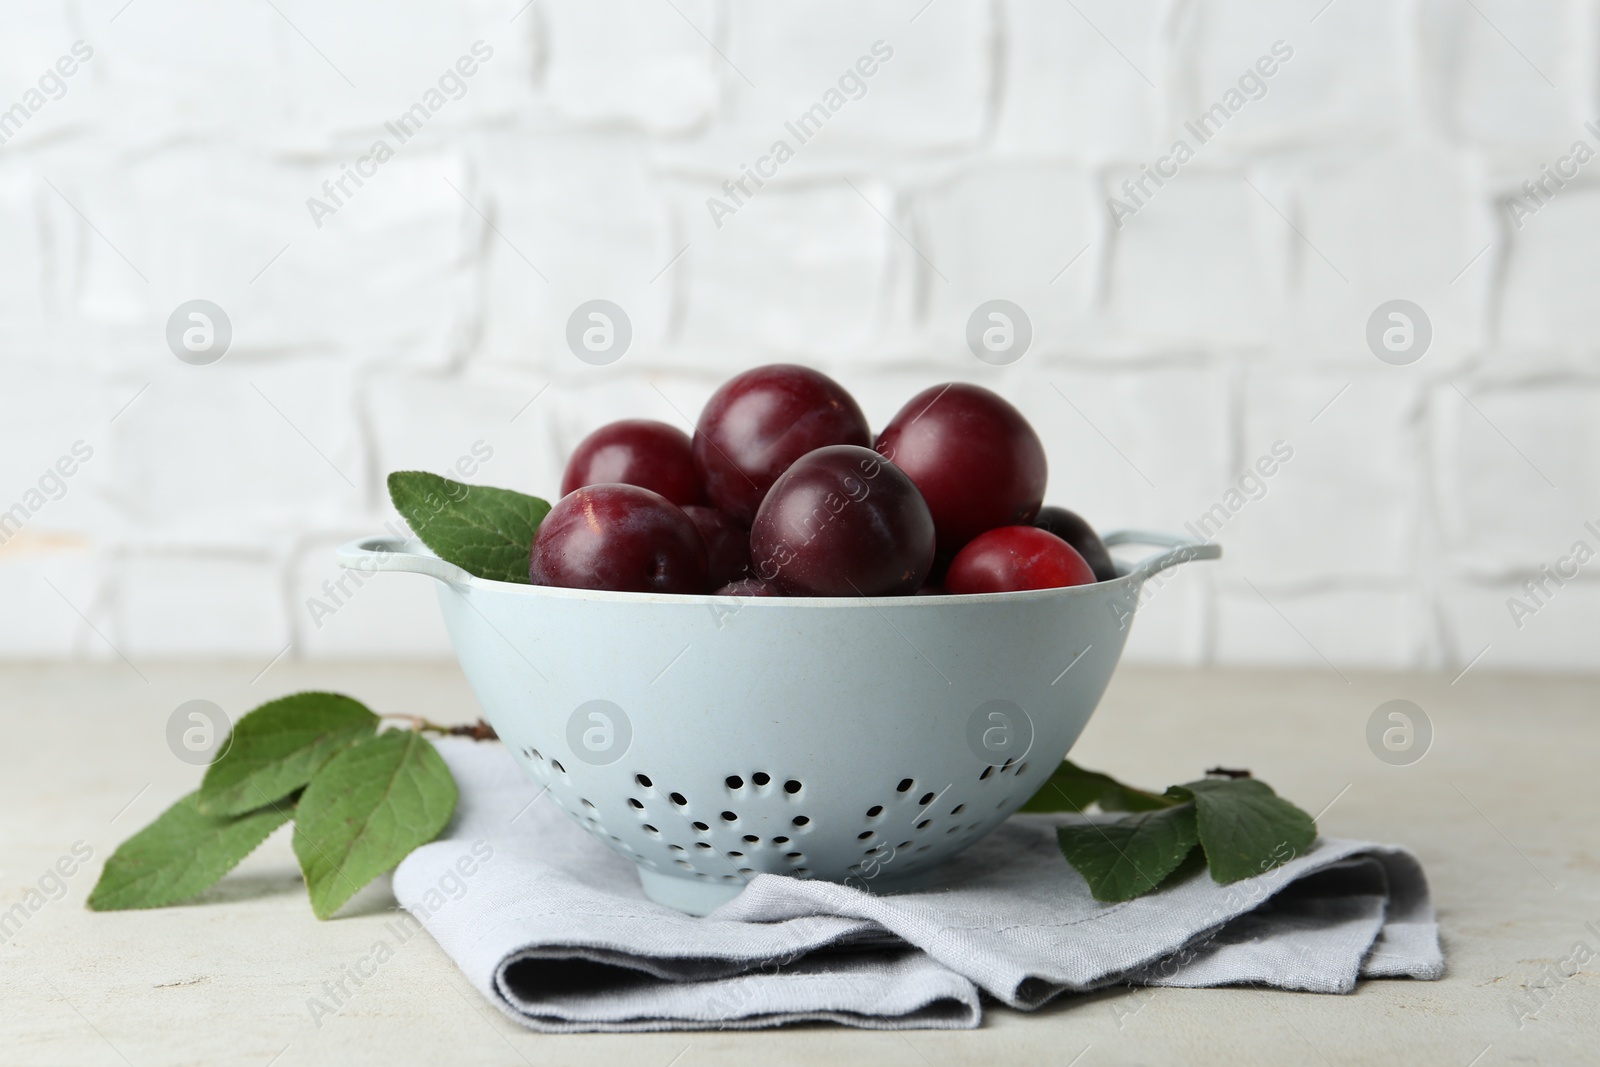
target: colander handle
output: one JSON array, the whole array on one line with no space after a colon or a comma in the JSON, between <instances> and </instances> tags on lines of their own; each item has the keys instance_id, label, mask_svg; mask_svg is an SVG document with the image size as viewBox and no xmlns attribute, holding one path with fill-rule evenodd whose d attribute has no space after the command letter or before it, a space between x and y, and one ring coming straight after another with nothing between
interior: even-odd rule
<instances>
[{"instance_id":1,"label":"colander handle","mask_svg":"<svg viewBox=\"0 0 1600 1067\"><path fill-rule=\"evenodd\" d=\"M337 562L344 567L365 572L386 571L412 572L426 575L452 585L461 586L471 582L471 575L461 568L426 552L419 541L395 536L373 536L350 541L340 546L336 551Z\"/></svg>"},{"instance_id":2,"label":"colander handle","mask_svg":"<svg viewBox=\"0 0 1600 1067\"><path fill-rule=\"evenodd\" d=\"M1193 560L1215 560L1222 556L1222 547L1214 542L1193 540L1159 532L1135 530L1121 530L1109 534L1103 539L1107 547L1132 544L1161 546L1164 550L1134 564L1127 575L1142 582L1165 570Z\"/></svg>"}]
</instances>

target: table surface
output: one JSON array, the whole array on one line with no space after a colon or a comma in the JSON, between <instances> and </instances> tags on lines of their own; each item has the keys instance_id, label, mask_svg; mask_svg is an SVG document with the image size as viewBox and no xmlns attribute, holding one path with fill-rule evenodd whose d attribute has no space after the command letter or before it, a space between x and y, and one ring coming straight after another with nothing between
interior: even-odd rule
<instances>
[{"instance_id":1,"label":"table surface","mask_svg":"<svg viewBox=\"0 0 1600 1067\"><path fill-rule=\"evenodd\" d=\"M0 909L10 908L75 844L95 853L60 896L33 913L0 950L0 1060L7 1064L234 1064L282 1067L328 1063L617 1064L692 1067L702 1064L871 1063L875 1065L1219 1063L1400 1063L1483 1067L1508 1062L1582 1063L1600 1059L1600 833L1584 803L1600 766L1600 679L1469 675L1458 682L1422 675L1121 670L1073 757L1141 785L1187 780L1211 765L1246 766L1314 814L1330 836L1405 843L1430 873L1449 968L1442 982L1369 981L1348 997L1225 989L1124 990L1063 998L1031 1015L989 1005L977 1031L868 1032L819 1025L764 1031L552 1036L523 1031L483 1001L429 938L413 938L333 1016L314 1019L307 1002L378 939L395 901L381 878L331 923L312 918L284 830L191 906L136 912L91 914L82 903L113 847L198 783L200 771L175 759L165 744L166 719L183 700L208 698L235 715L276 695L310 687L347 691L379 709L468 722L477 709L454 664L283 664L256 678L260 664L142 667L143 678L124 665L0 667L0 841ZM1427 756L1407 767L1385 764L1367 747L1366 724L1377 705L1398 697L1423 707L1435 731ZM1597 955L1569 976L1577 945Z\"/></svg>"}]
</instances>

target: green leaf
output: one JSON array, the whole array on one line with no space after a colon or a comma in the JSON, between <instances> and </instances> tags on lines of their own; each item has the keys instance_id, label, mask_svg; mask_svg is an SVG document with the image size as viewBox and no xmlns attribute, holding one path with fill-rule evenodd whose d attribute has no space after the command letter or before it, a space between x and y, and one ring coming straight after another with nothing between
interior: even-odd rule
<instances>
[{"instance_id":1,"label":"green leaf","mask_svg":"<svg viewBox=\"0 0 1600 1067\"><path fill-rule=\"evenodd\" d=\"M510 490L465 484L426 472L400 471L391 473L387 480L392 502L418 538L438 556L480 578L527 584L530 552L537 529L552 506L544 500Z\"/></svg>"},{"instance_id":2,"label":"green leaf","mask_svg":"<svg viewBox=\"0 0 1600 1067\"><path fill-rule=\"evenodd\" d=\"M1155 890L1181 865L1200 841L1194 806L1185 805L1132 815L1114 822L1062 826L1057 829L1058 842L1065 858L1086 880L1096 901L1125 902Z\"/></svg>"},{"instance_id":3,"label":"green leaf","mask_svg":"<svg viewBox=\"0 0 1600 1067\"><path fill-rule=\"evenodd\" d=\"M259 846L277 828L287 822L294 813L294 804L287 802L238 817L211 816L198 811L198 791L181 798L149 825L120 845L107 862L87 902L89 909L103 911L151 908L180 903L211 886Z\"/></svg>"},{"instance_id":4,"label":"green leaf","mask_svg":"<svg viewBox=\"0 0 1600 1067\"><path fill-rule=\"evenodd\" d=\"M1157 794L1119 783L1114 783L1099 797L1099 807L1106 812L1134 812L1157 811L1174 806L1180 802L1162 794Z\"/></svg>"},{"instance_id":5,"label":"green leaf","mask_svg":"<svg viewBox=\"0 0 1600 1067\"><path fill-rule=\"evenodd\" d=\"M457 803L457 787L445 763L429 741L414 731L394 730L366 739L338 753L319 769L299 801L293 845L318 919L328 919L364 885L393 867L412 850L432 840L447 823Z\"/></svg>"},{"instance_id":6,"label":"green leaf","mask_svg":"<svg viewBox=\"0 0 1600 1067\"><path fill-rule=\"evenodd\" d=\"M263 704L239 719L221 756L209 765L199 792L198 810L211 815L237 815L273 802L307 785L318 768L341 749L375 733L380 719L357 700L334 693L302 692Z\"/></svg>"},{"instance_id":7,"label":"green leaf","mask_svg":"<svg viewBox=\"0 0 1600 1067\"><path fill-rule=\"evenodd\" d=\"M1270 787L1257 779L1205 779L1168 789L1168 796L1195 801L1199 837L1213 880L1223 885L1268 872L1304 852L1316 840L1316 826L1311 817L1291 803L1278 797Z\"/></svg>"},{"instance_id":8,"label":"green leaf","mask_svg":"<svg viewBox=\"0 0 1600 1067\"><path fill-rule=\"evenodd\" d=\"M1104 811L1152 811L1174 806L1180 801L1127 786L1102 773L1086 770L1065 759L1040 789L1019 810L1026 813L1083 812L1097 802Z\"/></svg>"}]
</instances>

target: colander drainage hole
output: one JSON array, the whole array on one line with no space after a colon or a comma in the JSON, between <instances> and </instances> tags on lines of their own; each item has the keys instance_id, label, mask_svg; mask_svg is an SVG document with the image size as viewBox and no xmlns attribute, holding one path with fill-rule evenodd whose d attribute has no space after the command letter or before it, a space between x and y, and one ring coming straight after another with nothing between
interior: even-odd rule
<instances>
[{"instance_id":1,"label":"colander drainage hole","mask_svg":"<svg viewBox=\"0 0 1600 1067\"><path fill-rule=\"evenodd\" d=\"M682 852L686 851L683 845L675 844L670 844L669 847L672 850L678 852Z\"/></svg>"},{"instance_id":2,"label":"colander drainage hole","mask_svg":"<svg viewBox=\"0 0 1600 1067\"><path fill-rule=\"evenodd\" d=\"M897 787L897 792L901 793L905 793L911 790L914 785L913 779L907 778L901 780Z\"/></svg>"},{"instance_id":3,"label":"colander drainage hole","mask_svg":"<svg viewBox=\"0 0 1600 1067\"><path fill-rule=\"evenodd\" d=\"M965 803L959 804L951 810L951 815L956 815L961 813L965 808Z\"/></svg>"},{"instance_id":4,"label":"colander drainage hole","mask_svg":"<svg viewBox=\"0 0 1600 1067\"><path fill-rule=\"evenodd\" d=\"M869 830L858 834L858 840L868 840L875 836L873 831Z\"/></svg>"},{"instance_id":5,"label":"colander drainage hole","mask_svg":"<svg viewBox=\"0 0 1600 1067\"><path fill-rule=\"evenodd\" d=\"M793 869L792 873L797 877L811 877L812 871L805 867L798 867Z\"/></svg>"},{"instance_id":6,"label":"colander drainage hole","mask_svg":"<svg viewBox=\"0 0 1600 1067\"><path fill-rule=\"evenodd\" d=\"M560 761L556 759L551 759L551 765L558 773L565 773L564 768Z\"/></svg>"},{"instance_id":7,"label":"colander drainage hole","mask_svg":"<svg viewBox=\"0 0 1600 1067\"><path fill-rule=\"evenodd\" d=\"M794 860L804 859L804 854L800 852L786 852L786 858Z\"/></svg>"},{"instance_id":8,"label":"colander drainage hole","mask_svg":"<svg viewBox=\"0 0 1600 1067\"><path fill-rule=\"evenodd\" d=\"M981 781L989 779L993 773L995 768L991 765L984 768L979 777L980 782Z\"/></svg>"},{"instance_id":9,"label":"colander drainage hole","mask_svg":"<svg viewBox=\"0 0 1600 1067\"><path fill-rule=\"evenodd\" d=\"M643 829L648 832L654 834L659 834L660 832L658 828L650 824L644 824Z\"/></svg>"},{"instance_id":10,"label":"colander drainage hole","mask_svg":"<svg viewBox=\"0 0 1600 1067\"><path fill-rule=\"evenodd\" d=\"M953 826L947 829L947 834L952 834L957 832L962 828L958 826Z\"/></svg>"},{"instance_id":11,"label":"colander drainage hole","mask_svg":"<svg viewBox=\"0 0 1600 1067\"><path fill-rule=\"evenodd\" d=\"M694 821L692 824L697 831L704 832L709 830L708 824L700 821Z\"/></svg>"},{"instance_id":12,"label":"colander drainage hole","mask_svg":"<svg viewBox=\"0 0 1600 1067\"><path fill-rule=\"evenodd\" d=\"M914 851L919 853L924 852L929 850L930 846L926 845L918 846Z\"/></svg>"},{"instance_id":13,"label":"colander drainage hole","mask_svg":"<svg viewBox=\"0 0 1600 1067\"><path fill-rule=\"evenodd\" d=\"M734 790L742 789L744 783L743 779L737 775L730 775L725 779L725 783L728 788Z\"/></svg>"},{"instance_id":14,"label":"colander drainage hole","mask_svg":"<svg viewBox=\"0 0 1600 1067\"><path fill-rule=\"evenodd\" d=\"M678 859L674 861L678 866L687 869L692 869L692 864L683 859Z\"/></svg>"},{"instance_id":15,"label":"colander drainage hole","mask_svg":"<svg viewBox=\"0 0 1600 1067\"><path fill-rule=\"evenodd\" d=\"M704 850L709 850L713 847L710 843L704 842L697 842L695 846L696 848Z\"/></svg>"},{"instance_id":16,"label":"colander drainage hole","mask_svg":"<svg viewBox=\"0 0 1600 1067\"><path fill-rule=\"evenodd\" d=\"M808 817L802 815L794 817L791 821L794 826L801 827L808 825L810 821Z\"/></svg>"},{"instance_id":17,"label":"colander drainage hole","mask_svg":"<svg viewBox=\"0 0 1600 1067\"><path fill-rule=\"evenodd\" d=\"M744 858L744 853L740 851L730 851L726 854L730 857L737 858Z\"/></svg>"},{"instance_id":18,"label":"colander drainage hole","mask_svg":"<svg viewBox=\"0 0 1600 1067\"><path fill-rule=\"evenodd\" d=\"M738 873L742 875L753 875L758 872L751 868L739 868Z\"/></svg>"},{"instance_id":19,"label":"colander drainage hole","mask_svg":"<svg viewBox=\"0 0 1600 1067\"><path fill-rule=\"evenodd\" d=\"M771 777L766 772L756 772L751 777L752 783L759 787L768 785L771 781Z\"/></svg>"},{"instance_id":20,"label":"colander drainage hole","mask_svg":"<svg viewBox=\"0 0 1600 1067\"><path fill-rule=\"evenodd\" d=\"M540 752L534 748L530 748L527 753L536 760L542 761L543 758Z\"/></svg>"},{"instance_id":21,"label":"colander drainage hole","mask_svg":"<svg viewBox=\"0 0 1600 1067\"><path fill-rule=\"evenodd\" d=\"M580 802L583 806L592 810L597 810L595 805L591 801L586 798L580 798Z\"/></svg>"},{"instance_id":22,"label":"colander drainage hole","mask_svg":"<svg viewBox=\"0 0 1600 1067\"><path fill-rule=\"evenodd\" d=\"M629 798L628 801L629 806L637 810L643 810L644 806L642 802L636 798Z\"/></svg>"},{"instance_id":23,"label":"colander drainage hole","mask_svg":"<svg viewBox=\"0 0 1600 1067\"><path fill-rule=\"evenodd\" d=\"M736 813L732 811L723 811L720 818L729 823L737 821L738 817Z\"/></svg>"},{"instance_id":24,"label":"colander drainage hole","mask_svg":"<svg viewBox=\"0 0 1600 1067\"><path fill-rule=\"evenodd\" d=\"M1025 761L1018 764L1015 770L1016 776L1021 776L1025 771L1027 767L1027 763Z\"/></svg>"},{"instance_id":25,"label":"colander drainage hole","mask_svg":"<svg viewBox=\"0 0 1600 1067\"><path fill-rule=\"evenodd\" d=\"M907 840L909 841L904 841L895 846L897 850L900 849L906 849L910 847L914 842Z\"/></svg>"},{"instance_id":26,"label":"colander drainage hole","mask_svg":"<svg viewBox=\"0 0 1600 1067\"><path fill-rule=\"evenodd\" d=\"M776 836L771 839L773 844L784 844L788 843L790 839L786 836Z\"/></svg>"},{"instance_id":27,"label":"colander drainage hole","mask_svg":"<svg viewBox=\"0 0 1600 1067\"><path fill-rule=\"evenodd\" d=\"M748 843L760 843L760 838L756 835L744 835L743 840Z\"/></svg>"},{"instance_id":28,"label":"colander drainage hole","mask_svg":"<svg viewBox=\"0 0 1600 1067\"><path fill-rule=\"evenodd\" d=\"M924 829L930 825L931 820L925 819L915 824L915 829L920 830Z\"/></svg>"},{"instance_id":29,"label":"colander drainage hole","mask_svg":"<svg viewBox=\"0 0 1600 1067\"><path fill-rule=\"evenodd\" d=\"M875 805L867 810L866 815L869 818L873 818L882 814L884 808L880 805Z\"/></svg>"},{"instance_id":30,"label":"colander drainage hole","mask_svg":"<svg viewBox=\"0 0 1600 1067\"><path fill-rule=\"evenodd\" d=\"M925 794L919 799L918 804L924 807L932 803L936 799L937 793L930 792Z\"/></svg>"},{"instance_id":31,"label":"colander drainage hole","mask_svg":"<svg viewBox=\"0 0 1600 1067\"><path fill-rule=\"evenodd\" d=\"M652 787L652 782L649 777L643 774L636 774L636 783L643 788L648 789Z\"/></svg>"},{"instance_id":32,"label":"colander drainage hole","mask_svg":"<svg viewBox=\"0 0 1600 1067\"><path fill-rule=\"evenodd\" d=\"M676 805L681 807L687 805L687 800L681 793L673 792L670 796L671 801Z\"/></svg>"},{"instance_id":33,"label":"colander drainage hole","mask_svg":"<svg viewBox=\"0 0 1600 1067\"><path fill-rule=\"evenodd\" d=\"M783 787L786 793L791 795L799 793L802 789L803 785L800 781L791 779L786 781Z\"/></svg>"}]
</instances>

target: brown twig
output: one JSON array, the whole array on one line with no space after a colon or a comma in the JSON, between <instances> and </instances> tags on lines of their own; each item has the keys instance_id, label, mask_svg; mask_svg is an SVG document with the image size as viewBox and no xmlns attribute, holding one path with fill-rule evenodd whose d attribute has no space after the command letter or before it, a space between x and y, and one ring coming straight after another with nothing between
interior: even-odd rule
<instances>
[{"instance_id":1,"label":"brown twig","mask_svg":"<svg viewBox=\"0 0 1600 1067\"><path fill-rule=\"evenodd\" d=\"M386 718L403 720L411 724L411 729L420 732L432 732L447 736L465 736L477 741L499 740L495 729L480 718L474 724L460 725L446 725L435 723L422 716L402 713L392 713L382 716Z\"/></svg>"},{"instance_id":2,"label":"brown twig","mask_svg":"<svg viewBox=\"0 0 1600 1067\"><path fill-rule=\"evenodd\" d=\"M448 733L453 736L465 736L477 741L499 740L495 729L480 718L476 723L468 725L459 725L450 727Z\"/></svg>"},{"instance_id":3,"label":"brown twig","mask_svg":"<svg viewBox=\"0 0 1600 1067\"><path fill-rule=\"evenodd\" d=\"M1252 772L1247 769L1231 769L1220 767L1214 767L1205 772L1208 777L1224 777L1232 779L1248 779L1253 777Z\"/></svg>"}]
</instances>

